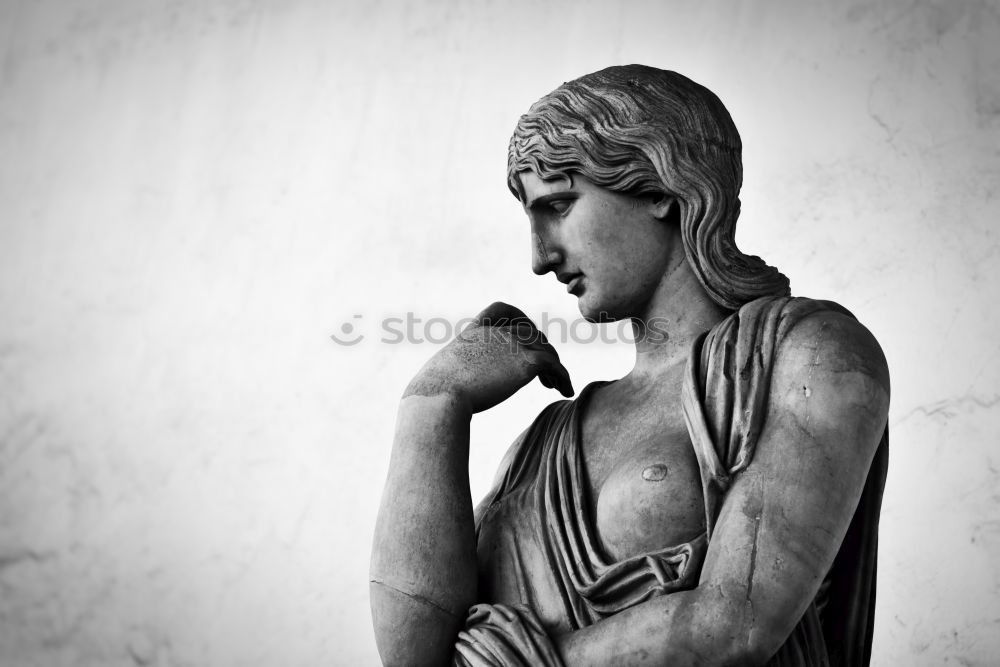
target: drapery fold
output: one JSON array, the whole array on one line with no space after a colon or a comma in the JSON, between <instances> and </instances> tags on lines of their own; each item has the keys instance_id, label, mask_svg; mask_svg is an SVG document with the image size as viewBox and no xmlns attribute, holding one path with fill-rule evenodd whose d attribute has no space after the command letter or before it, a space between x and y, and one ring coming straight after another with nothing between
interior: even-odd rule
<instances>
[{"instance_id":1,"label":"drapery fold","mask_svg":"<svg viewBox=\"0 0 1000 667\"><path fill-rule=\"evenodd\" d=\"M783 338L794 325L812 313L828 310L851 315L834 303L801 298L762 298L745 305L695 341L686 367L682 399L685 421L699 467L707 530L691 541L614 562L604 556L586 498L585 472L580 447L580 422L587 397L596 385L588 385L576 400L553 403L540 414L520 443L502 480L476 517L481 561L500 570L509 583L497 604L476 604L456 645L456 664L466 666L561 665L548 635L582 628L651 598L695 587L724 498L735 477L751 463L766 415L772 369ZM878 518L886 470L888 435L887 430L875 456L858 508L823 588L769 665L865 665L869 662L874 605ZM539 577L538 567L544 567L548 576Z\"/></svg>"}]
</instances>

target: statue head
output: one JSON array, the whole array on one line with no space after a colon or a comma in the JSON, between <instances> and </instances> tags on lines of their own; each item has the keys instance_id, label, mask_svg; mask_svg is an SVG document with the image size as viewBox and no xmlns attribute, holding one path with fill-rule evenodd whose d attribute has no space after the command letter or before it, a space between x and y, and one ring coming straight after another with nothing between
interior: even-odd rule
<instances>
[{"instance_id":1,"label":"statue head","mask_svg":"<svg viewBox=\"0 0 1000 667\"><path fill-rule=\"evenodd\" d=\"M538 101L520 118L508 149L508 185L517 198L524 199L519 173L530 170L545 181L579 173L596 185L633 197L674 197L679 207L679 221L687 261L710 297L720 305L733 310L758 297L789 295L789 279L756 256L745 255L736 247L734 235L740 208L739 192L742 182L741 143L738 131L722 102L708 89L675 72L638 65L611 67L567 82Z\"/></svg>"}]
</instances>

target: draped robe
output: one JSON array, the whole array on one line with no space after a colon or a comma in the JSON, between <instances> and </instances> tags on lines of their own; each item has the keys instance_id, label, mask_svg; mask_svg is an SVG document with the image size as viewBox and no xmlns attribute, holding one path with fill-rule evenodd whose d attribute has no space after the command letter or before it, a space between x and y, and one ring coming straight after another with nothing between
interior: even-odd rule
<instances>
[{"instance_id":1,"label":"draped robe","mask_svg":"<svg viewBox=\"0 0 1000 667\"><path fill-rule=\"evenodd\" d=\"M476 604L470 611L464 631L458 637L454 657L456 666L562 665L550 637L587 626L654 597L695 588L722 504L735 478L751 463L766 414L772 369L784 336L802 318L825 309L851 315L835 303L802 298L766 297L748 303L694 341L686 366L682 399L685 421L699 467L707 530L692 540L614 562L605 557L585 497L585 474L580 446L581 409L592 384L576 400L553 403L540 414L512 453L500 483L476 514L480 559L499 569L518 601L506 604ZM878 521L888 456L887 427L873 459L860 499L839 551L814 600L768 665L868 665L873 626Z\"/></svg>"}]
</instances>

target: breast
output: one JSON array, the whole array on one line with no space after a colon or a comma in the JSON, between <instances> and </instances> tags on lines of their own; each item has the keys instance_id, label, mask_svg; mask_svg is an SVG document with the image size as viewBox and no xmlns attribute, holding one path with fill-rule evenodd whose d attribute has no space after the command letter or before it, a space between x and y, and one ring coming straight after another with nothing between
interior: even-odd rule
<instances>
[{"instance_id":1,"label":"breast","mask_svg":"<svg viewBox=\"0 0 1000 667\"><path fill-rule=\"evenodd\" d=\"M684 543L695 538L705 530L704 504L697 464L686 430L681 431L638 446L617 460L599 488L595 521L600 540L607 556L614 561Z\"/></svg>"}]
</instances>

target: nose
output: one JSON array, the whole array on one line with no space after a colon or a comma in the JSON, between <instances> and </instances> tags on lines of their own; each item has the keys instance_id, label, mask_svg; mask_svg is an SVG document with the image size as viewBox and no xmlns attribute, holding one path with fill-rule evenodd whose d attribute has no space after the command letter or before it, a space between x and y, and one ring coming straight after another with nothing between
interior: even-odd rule
<instances>
[{"instance_id":1,"label":"nose","mask_svg":"<svg viewBox=\"0 0 1000 667\"><path fill-rule=\"evenodd\" d=\"M551 241L547 242L537 231L532 230L532 269L535 274L542 275L556 269L563 261L563 255Z\"/></svg>"}]
</instances>

